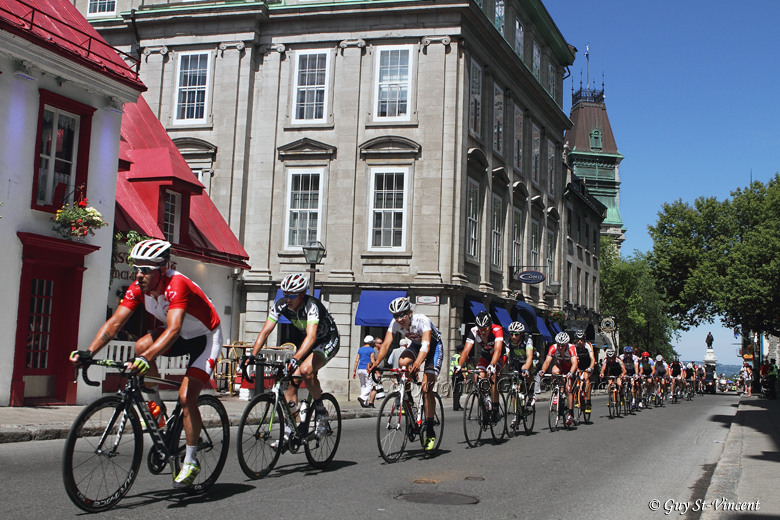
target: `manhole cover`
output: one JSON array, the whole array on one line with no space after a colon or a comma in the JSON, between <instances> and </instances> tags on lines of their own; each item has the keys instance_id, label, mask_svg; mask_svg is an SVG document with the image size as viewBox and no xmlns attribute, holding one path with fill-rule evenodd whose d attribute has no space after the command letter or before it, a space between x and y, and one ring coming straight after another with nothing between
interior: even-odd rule
<instances>
[{"instance_id":1,"label":"manhole cover","mask_svg":"<svg viewBox=\"0 0 780 520\"><path fill-rule=\"evenodd\" d=\"M431 479L419 478L421 479L417 479L413 480L414 483L419 484L435 484L438 482L435 480Z\"/></svg>"},{"instance_id":2,"label":"manhole cover","mask_svg":"<svg viewBox=\"0 0 780 520\"><path fill-rule=\"evenodd\" d=\"M442 505L462 505L479 504L478 498L460 494L450 493L413 493L396 496L397 499L415 503Z\"/></svg>"},{"instance_id":3,"label":"manhole cover","mask_svg":"<svg viewBox=\"0 0 780 520\"><path fill-rule=\"evenodd\" d=\"M484 477L474 476L468 476L463 480L478 481L483 481L485 480Z\"/></svg>"}]
</instances>

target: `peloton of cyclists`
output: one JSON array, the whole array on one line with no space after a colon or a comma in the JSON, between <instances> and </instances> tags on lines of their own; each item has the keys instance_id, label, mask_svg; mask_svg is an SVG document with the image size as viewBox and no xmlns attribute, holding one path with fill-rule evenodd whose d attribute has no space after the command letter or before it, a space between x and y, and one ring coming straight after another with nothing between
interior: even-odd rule
<instances>
[{"instance_id":1,"label":"peloton of cyclists","mask_svg":"<svg viewBox=\"0 0 780 520\"><path fill-rule=\"evenodd\" d=\"M570 336L565 332L561 332L556 335L554 344L550 346L544 362L539 372L539 378L541 379L552 363L552 375L562 374L566 376L566 385L565 389L567 398L567 408L565 418L567 426L573 424L573 399L572 388L576 370L579 364L575 345L570 343Z\"/></svg>"}]
</instances>

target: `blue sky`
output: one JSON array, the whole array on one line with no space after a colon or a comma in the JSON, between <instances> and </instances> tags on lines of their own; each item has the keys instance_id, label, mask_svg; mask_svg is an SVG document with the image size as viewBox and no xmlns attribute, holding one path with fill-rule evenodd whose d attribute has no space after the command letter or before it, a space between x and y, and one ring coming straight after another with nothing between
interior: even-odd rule
<instances>
[{"instance_id":1,"label":"blue sky","mask_svg":"<svg viewBox=\"0 0 780 520\"><path fill-rule=\"evenodd\" d=\"M587 65L585 50L590 43L590 81L600 90L603 75L607 110L619 150L625 156L620 168L621 182L620 211L628 233L622 252L624 256L653 249L647 227L655 223L662 204L680 199L688 203L703 195L725 200L735 188L747 186L751 178L767 182L780 168L780 133L776 132L778 91L780 87L780 35L776 26L780 16L780 2L772 0L747 0L735 3L698 0L643 2L619 0L542 0L566 41L578 49L570 78L564 81L564 110L569 113L573 81L575 90L586 83ZM738 364L734 334L718 322L684 333L674 346L684 360L698 360L705 354L705 335L711 330L719 363Z\"/></svg>"}]
</instances>

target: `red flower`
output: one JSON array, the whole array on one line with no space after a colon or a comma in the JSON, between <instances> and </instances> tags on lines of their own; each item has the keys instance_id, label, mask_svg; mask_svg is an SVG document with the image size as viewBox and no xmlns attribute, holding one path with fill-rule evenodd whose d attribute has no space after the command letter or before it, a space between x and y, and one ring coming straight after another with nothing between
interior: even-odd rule
<instances>
[{"instance_id":1,"label":"red flower","mask_svg":"<svg viewBox=\"0 0 780 520\"><path fill-rule=\"evenodd\" d=\"M79 207L83 208L87 207L87 203L88 199L81 200L78 204Z\"/></svg>"},{"instance_id":2,"label":"red flower","mask_svg":"<svg viewBox=\"0 0 780 520\"><path fill-rule=\"evenodd\" d=\"M82 219L78 219L77 222L77 223L81 224L83 221Z\"/></svg>"}]
</instances>

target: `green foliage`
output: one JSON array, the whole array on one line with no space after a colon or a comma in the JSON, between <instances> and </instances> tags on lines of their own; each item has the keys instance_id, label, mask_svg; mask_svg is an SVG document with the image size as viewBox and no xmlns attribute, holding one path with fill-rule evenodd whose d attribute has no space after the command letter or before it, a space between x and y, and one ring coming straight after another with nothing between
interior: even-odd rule
<instances>
[{"instance_id":1,"label":"green foliage","mask_svg":"<svg viewBox=\"0 0 780 520\"><path fill-rule=\"evenodd\" d=\"M112 244L112 262L109 286L110 287L113 282L113 275L115 268L116 259L118 252L118 246L120 243L124 243L129 251L139 242L152 238L145 235L142 235L135 231L131 230L125 234L119 231L116 232L114 236L114 240ZM127 260L128 265L132 268L133 264L133 260L128 255Z\"/></svg>"}]
</instances>

